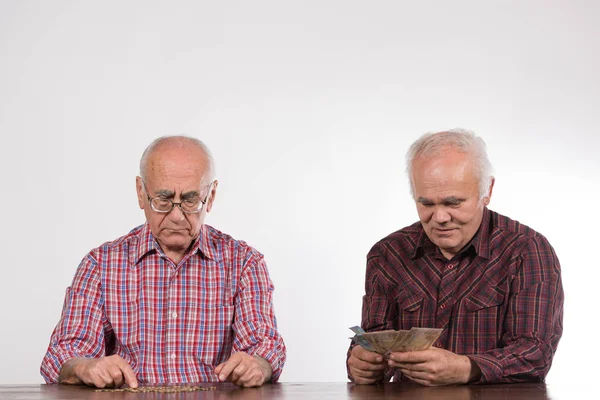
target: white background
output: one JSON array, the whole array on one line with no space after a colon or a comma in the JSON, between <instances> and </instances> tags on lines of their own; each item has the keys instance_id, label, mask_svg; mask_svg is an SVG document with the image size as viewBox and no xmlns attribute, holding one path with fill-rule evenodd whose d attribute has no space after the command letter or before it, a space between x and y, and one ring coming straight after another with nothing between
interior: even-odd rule
<instances>
[{"instance_id":1,"label":"white background","mask_svg":"<svg viewBox=\"0 0 600 400\"><path fill-rule=\"evenodd\" d=\"M1 332L0 383L40 383L39 365L60 312L64 293L82 257L92 248L122 235L145 220L137 206L134 185L139 157L147 144L159 135L183 133L201 138L213 149L220 182L216 205L206 222L238 238L245 240L265 254L276 289L275 305L280 327L288 347L288 359L282 381L346 381L345 360L350 326L360 323L366 253L378 239L417 220L404 173L404 154L410 143L424 132L456 127L473 129L487 141L497 180L490 208L527 224L547 236L561 259L566 297L563 337L547 382L554 383L596 379L599 351L593 338L597 330L598 239L600 87L600 6L595 1L306 1L300 2L270 1L0 1L0 168Z\"/></svg>"}]
</instances>

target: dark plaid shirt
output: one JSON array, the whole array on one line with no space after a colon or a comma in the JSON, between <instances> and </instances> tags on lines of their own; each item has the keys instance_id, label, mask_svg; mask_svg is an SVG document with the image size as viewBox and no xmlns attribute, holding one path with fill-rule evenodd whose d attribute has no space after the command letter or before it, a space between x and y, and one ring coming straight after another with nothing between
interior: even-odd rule
<instances>
[{"instance_id":1,"label":"dark plaid shirt","mask_svg":"<svg viewBox=\"0 0 600 400\"><path fill-rule=\"evenodd\" d=\"M458 254L450 260L446 259L426 235L419 222L391 234L374 245L367 257L366 294L363 299L362 328L368 331L408 329L412 327L430 327L443 328L443 332L434 345L468 357L478 365L482 372L481 383L543 380L549 369L563 329L563 294L559 261L553 249L545 237L526 226L485 208L481 227L470 243ZM389 371L388 378L394 375L394 382L402 379L399 371Z\"/></svg>"}]
</instances>

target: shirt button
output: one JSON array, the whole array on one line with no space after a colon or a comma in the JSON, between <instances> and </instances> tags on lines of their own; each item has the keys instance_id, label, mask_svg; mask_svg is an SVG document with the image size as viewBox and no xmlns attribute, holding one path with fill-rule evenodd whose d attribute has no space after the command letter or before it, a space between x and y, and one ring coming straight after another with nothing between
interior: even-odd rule
<instances>
[{"instance_id":1,"label":"shirt button","mask_svg":"<svg viewBox=\"0 0 600 400\"><path fill-rule=\"evenodd\" d=\"M172 354L171 355L171 359L175 359L176 358L176 354L174 353Z\"/></svg>"},{"instance_id":2,"label":"shirt button","mask_svg":"<svg viewBox=\"0 0 600 400\"><path fill-rule=\"evenodd\" d=\"M455 266L454 264L449 264L447 267L448 270L452 270Z\"/></svg>"},{"instance_id":3,"label":"shirt button","mask_svg":"<svg viewBox=\"0 0 600 400\"><path fill-rule=\"evenodd\" d=\"M441 309L445 309L446 308L446 304L444 304L446 303L442 304L438 307Z\"/></svg>"},{"instance_id":4,"label":"shirt button","mask_svg":"<svg viewBox=\"0 0 600 400\"><path fill-rule=\"evenodd\" d=\"M178 314L175 312L173 312L172 315L173 318L177 318Z\"/></svg>"},{"instance_id":5,"label":"shirt button","mask_svg":"<svg viewBox=\"0 0 600 400\"><path fill-rule=\"evenodd\" d=\"M441 343L439 343L439 342L435 344L436 347L441 348L443 347Z\"/></svg>"}]
</instances>

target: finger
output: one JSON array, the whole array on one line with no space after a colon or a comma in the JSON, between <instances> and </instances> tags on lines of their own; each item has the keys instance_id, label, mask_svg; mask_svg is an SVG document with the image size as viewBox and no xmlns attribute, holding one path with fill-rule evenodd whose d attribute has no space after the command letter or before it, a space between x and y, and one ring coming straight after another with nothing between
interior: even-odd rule
<instances>
[{"instance_id":1,"label":"finger","mask_svg":"<svg viewBox=\"0 0 600 400\"><path fill-rule=\"evenodd\" d=\"M413 364L409 363L398 363L390 362L389 365L395 368L403 369L408 371L417 372L432 372L431 368L427 366L431 364L425 363L417 363ZM393 363L394 365L391 364Z\"/></svg>"},{"instance_id":2,"label":"finger","mask_svg":"<svg viewBox=\"0 0 600 400\"><path fill-rule=\"evenodd\" d=\"M253 387L260 386L263 381L263 375L259 368L253 369L242 375L238 381L238 385L244 387Z\"/></svg>"},{"instance_id":3,"label":"finger","mask_svg":"<svg viewBox=\"0 0 600 400\"><path fill-rule=\"evenodd\" d=\"M435 384L437 383L425 379L413 378L408 378L412 380L412 381L424 386L439 386L439 384Z\"/></svg>"},{"instance_id":4,"label":"finger","mask_svg":"<svg viewBox=\"0 0 600 400\"><path fill-rule=\"evenodd\" d=\"M404 368L410 370L425 370L427 364L423 362L419 363L399 362L394 361L392 360L388 360L387 365L393 368Z\"/></svg>"},{"instance_id":5,"label":"finger","mask_svg":"<svg viewBox=\"0 0 600 400\"><path fill-rule=\"evenodd\" d=\"M90 373L89 379L92 385L96 387L101 388L111 387L113 383L112 379L109 373L105 369L102 369L91 372Z\"/></svg>"},{"instance_id":6,"label":"finger","mask_svg":"<svg viewBox=\"0 0 600 400\"><path fill-rule=\"evenodd\" d=\"M101 367L99 364L99 369L97 373L99 377L102 381L104 385L104 387L108 387L110 388L114 386L114 381L112 376L109 370L103 365Z\"/></svg>"},{"instance_id":7,"label":"finger","mask_svg":"<svg viewBox=\"0 0 600 400\"><path fill-rule=\"evenodd\" d=\"M120 366L120 371L124 379L124 381L129 387L134 388L138 387L138 383L137 378L135 373L129 364L124 360L123 360Z\"/></svg>"},{"instance_id":8,"label":"finger","mask_svg":"<svg viewBox=\"0 0 600 400\"><path fill-rule=\"evenodd\" d=\"M376 379L372 379L356 377L355 379L354 377L354 382L357 384L365 385L366 384L372 384L377 383L377 381Z\"/></svg>"},{"instance_id":9,"label":"finger","mask_svg":"<svg viewBox=\"0 0 600 400\"><path fill-rule=\"evenodd\" d=\"M362 361L368 362L374 364L383 362L383 358L380 354L366 350L361 346L355 346L352 351L352 355L358 359Z\"/></svg>"},{"instance_id":10,"label":"finger","mask_svg":"<svg viewBox=\"0 0 600 400\"><path fill-rule=\"evenodd\" d=\"M429 381L433 381L435 377L431 374L427 372L419 371L415 371L404 369L399 369L400 372L404 375L412 379L420 379Z\"/></svg>"},{"instance_id":11,"label":"finger","mask_svg":"<svg viewBox=\"0 0 600 400\"><path fill-rule=\"evenodd\" d=\"M377 371L367 371L355 369L350 368L350 375L355 378L359 378L374 379L381 376L382 374L381 372Z\"/></svg>"},{"instance_id":12,"label":"finger","mask_svg":"<svg viewBox=\"0 0 600 400\"><path fill-rule=\"evenodd\" d=\"M398 352L391 352L388 359L401 363L420 363L425 362L431 359L433 354L427 350L423 351Z\"/></svg>"},{"instance_id":13,"label":"finger","mask_svg":"<svg viewBox=\"0 0 600 400\"><path fill-rule=\"evenodd\" d=\"M383 362L378 364L374 364L356 359L355 359L350 362L349 363L350 366L361 370L370 371L380 371L384 369L385 369L385 365Z\"/></svg>"},{"instance_id":14,"label":"finger","mask_svg":"<svg viewBox=\"0 0 600 400\"><path fill-rule=\"evenodd\" d=\"M111 376L111 378L115 387L120 387L123 385L124 379L123 374L119 366L114 366L109 372Z\"/></svg>"},{"instance_id":15,"label":"finger","mask_svg":"<svg viewBox=\"0 0 600 400\"><path fill-rule=\"evenodd\" d=\"M219 366L222 368L218 374L219 381L223 381L227 380L233 371L241 361L238 357L231 356L229 360Z\"/></svg>"},{"instance_id":16,"label":"finger","mask_svg":"<svg viewBox=\"0 0 600 400\"><path fill-rule=\"evenodd\" d=\"M247 362L243 361L242 361L234 368L233 373L234 375L238 377L238 379L244 375L250 368L250 367Z\"/></svg>"}]
</instances>

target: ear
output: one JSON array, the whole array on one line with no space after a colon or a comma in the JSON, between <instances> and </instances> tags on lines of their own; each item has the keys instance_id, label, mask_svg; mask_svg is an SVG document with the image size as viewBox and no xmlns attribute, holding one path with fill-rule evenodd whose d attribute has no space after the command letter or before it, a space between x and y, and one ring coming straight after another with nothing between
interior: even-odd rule
<instances>
[{"instance_id":1,"label":"ear","mask_svg":"<svg viewBox=\"0 0 600 400\"><path fill-rule=\"evenodd\" d=\"M216 179L212 184L210 193L206 206L206 211L207 213L211 211L216 195L216 193L218 185L218 181Z\"/></svg>"},{"instance_id":2,"label":"ear","mask_svg":"<svg viewBox=\"0 0 600 400\"><path fill-rule=\"evenodd\" d=\"M495 179L496 178L492 177L488 193L487 194L483 199L483 202L485 206L489 205L489 203L490 203L494 185L495 181Z\"/></svg>"},{"instance_id":3,"label":"ear","mask_svg":"<svg viewBox=\"0 0 600 400\"><path fill-rule=\"evenodd\" d=\"M140 209L144 209L145 205L145 201L147 197L144 190L141 177L137 176L136 179L136 187L138 202Z\"/></svg>"}]
</instances>

